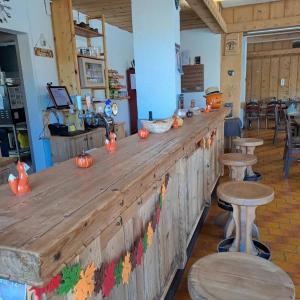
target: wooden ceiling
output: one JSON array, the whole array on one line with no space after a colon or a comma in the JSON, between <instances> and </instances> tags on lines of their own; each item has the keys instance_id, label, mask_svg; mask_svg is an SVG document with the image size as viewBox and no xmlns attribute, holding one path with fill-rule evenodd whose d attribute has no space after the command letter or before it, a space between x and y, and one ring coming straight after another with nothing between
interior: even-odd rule
<instances>
[{"instance_id":1,"label":"wooden ceiling","mask_svg":"<svg viewBox=\"0 0 300 300\"><path fill-rule=\"evenodd\" d=\"M218 0L216 1L221 2L222 6L223 7L225 8L238 6L249 5L264 3L269 2L274 2L279 0Z\"/></svg>"},{"instance_id":2,"label":"wooden ceiling","mask_svg":"<svg viewBox=\"0 0 300 300\"><path fill-rule=\"evenodd\" d=\"M105 15L107 22L112 25L116 26L127 31L132 32L131 0L73 0L73 8L87 15L92 17L96 17L101 15ZM181 30L200 28L208 27L205 24L184 0L181 0Z\"/></svg>"}]
</instances>

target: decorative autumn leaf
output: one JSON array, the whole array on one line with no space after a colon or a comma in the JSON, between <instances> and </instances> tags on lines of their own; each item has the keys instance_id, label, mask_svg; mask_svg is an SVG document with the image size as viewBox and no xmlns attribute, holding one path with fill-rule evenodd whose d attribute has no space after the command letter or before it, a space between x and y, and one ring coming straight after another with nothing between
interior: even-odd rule
<instances>
[{"instance_id":1,"label":"decorative autumn leaf","mask_svg":"<svg viewBox=\"0 0 300 300\"><path fill-rule=\"evenodd\" d=\"M47 292L50 293L51 293L58 288L61 282L62 278L61 274L56 275L58 276L53 277L49 284L47 286Z\"/></svg>"},{"instance_id":2,"label":"decorative autumn leaf","mask_svg":"<svg viewBox=\"0 0 300 300\"><path fill-rule=\"evenodd\" d=\"M132 268L132 272L136 267L137 263L137 252L138 248L138 244L137 240L134 244L132 251L131 250L130 260Z\"/></svg>"},{"instance_id":3,"label":"decorative autumn leaf","mask_svg":"<svg viewBox=\"0 0 300 300\"><path fill-rule=\"evenodd\" d=\"M159 201L160 209L162 209L163 205L163 201L161 193L159 195Z\"/></svg>"},{"instance_id":4,"label":"decorative autumn leaf","mask_svg":"<svg viewBox=\"0 0 300 300\"><path fill-rule=\"evenodd\" d=\"M42 299L42 295L46 293L47 289L46 287L39 288L37 287L31 287L29 291L33 291L35 295L36 300L40 300Z\"/></svg>"},{"instance_id":5,"label":"decorative autumn leaf","mask_svg":"<svg viewBox=\"0 0 300 300\"><path fill-rule=\"evenodd\" d=\"M93 263L87 267L85 271L81 271L80 275L80 279L76 285L75 287L75 291L76 299L79 300L85 300L88 296L92 296L92 294L94 290L94 279L93 281L94 274L96 269Z\"/></svg>"},{"instance_id":6,"label":"decorative autumn leaf","mask_svg":"<svg viewBox=\"0 0 300 300\"><path fill-rule=\"evenodd\" d=\"M116 265L114 261L112 261L105 269L104 273L104 277L102 285L102 292L104 297L108 297L110 294L115 284L115 274L114 276L115 265Z\"/></svg>"},{"instance_id":7,"label":"decorative autumn leaf","mask_svg":"<svg viewBox=\"0 0 300 300\"><path fill-rule=\"evenodd\" d=\"M147 234L146 232L143 238L143 246L144 254L147 250L148 246L148 239Z\"/></svg>"},{"instance_id":8,"label":"decorative autumn leaf","mask_svg":"<svg viewBox=\"0 0 300 300\"><path fill-rule=\"evenodd\" d=\"M156 230L157 225L156 212L156 208L155 211L153 214L151 219L153 231L155 232Z\"/></svg>"},{"instance_id":9,"label":"decorative autumn leaf","mask_svg":"<svg viewBox=\"0 0 300 300\"><path fill-rule=\"evenodd\" d=\"M129 280L129 278L131 271L132 268L130 260L130 254L128 251L125 257L124 256L123 267L122 274L123 284L128 284Z\"/></svg>"},{"instance_id":10,"label":"decorative autumn leaf","mask_svg":"<svg viewBox=\"0 0 300 300\"><path fill-rule=\"evenodd\" d=\"M163 201L165 199L166 193L166 187L164 182L161 187L161 194Z\"/></svg>"},{"instance_id":11,"label":"decorative autumn leaf","mask_svg":"<svg viewBox=\"0 0 300 300\"><path fill-rule=\"evenodd\" d=\"M121 284L122 280L123 263L123 258L120 258L119 262L118 263L115 268L115 277L116 285L119 286Z\"/></svg>"},{"instance_id":12,"label":"decorative autumn leaf","mask_svg":"<svg viewBox=\"0 0 300 300\"><path fill-rule=\"evenodd\" d=\"M140 266L142 262L142 258L144 253L143 243L141 238L138 243L137 249L136 262L138 266Z\"/></svg>"},{"instance_id":13,"label":"decorative autumn leaf","mask_svg":"<svg viewBox=\"0 0 300 300\"><path fill-rule=\"evenodd\" d=\"M101 265L101 267L96 269L95 273L94 274L94 282L95 288L94 286L94 291L96 295L100 293L103 281L104 276L104 272L105 268L104 265Z\"/></svg>"},{"instance_id":14,"label":"decorative autumn leaf","mask_svg":"<svg viewBox=\"0 0 300 300\"><path fill-rule=\"evenodd\" d=\"M65 267L62 272L62 276L60 285L57 290L57 294L60 295L66 295L69 291L73 290L74 287L78 282L80 278L80 264L78 263L70 267Z\"/></svg>"},{"instance_id":15,"label":"decorative autumn leaf","mask_svg":"<svg viewBox=\"0 0 300 300\"><path fill-rule=\"evenodd\" d=\"M150 247L152 246L153 242L153 232L152 223L150 222L148 223L147 234L148 240L147 242Z\"/></svg>"},{"instance_id":16,"label":"decorative autumn leaf","mask_svg":"<svg viewBox=\"0 0 300 300\"><path fill-rule=\"evenodd\" d=\"M166 189L167 189L170 177L169 173L168 172L165 176L165 185Z\"/></svg>"},{"instance_id":17,"label":"decorative autumn leaf","mask_svg":"<svg viewBox=\"0 0 300 300\"><path fill-rule=\"evenodd\" d=\"M159 224L160 220L160 216L161 210L160 206L157 206L156 211L156 220L157 226Z\"/></svg>"}]
</instances>

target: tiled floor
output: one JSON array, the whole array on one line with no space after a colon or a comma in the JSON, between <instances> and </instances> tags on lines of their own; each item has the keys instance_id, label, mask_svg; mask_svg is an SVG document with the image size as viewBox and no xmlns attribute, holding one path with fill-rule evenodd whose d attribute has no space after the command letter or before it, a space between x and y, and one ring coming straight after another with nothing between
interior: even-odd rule
<instances>
[{"instance_id":1,"label":"tiled floor","mask_svg":"<svg viewBox=\"0 0 300 300\"><path fill-rule=\"evenodd\" d=\"M258 162L253 169L259 171L263 176L262 183L272 186L275 190L275 198L273 202L256 210L256 222L260 230L260 240L264 242L270 246L272 253L272 261L284 270L289 273L296 287L296 295L300 300L300 164L294 162L290 170L290 175L288 180L283 180L283 162L282 158L283 152L283 136L281 136L279 141L276 145L272 145L273 129L260 131L260 137L264 138L265 144L257 148L256 153L258 157ZM220 211L215 202L210 210L209 215L199 236L191 257L188 262L185 270L184 277L177 292L175 299L178 300L190 299L187 288L187 275L192 264L200 258L209 254L216 252L216 248L222 237L223 230L214 224L214 218ZM250 136L257 137L257 130L251 130L246 133L246 136ZM225 176L222 180L229 180Z\"/></svg>"}]
</instances>

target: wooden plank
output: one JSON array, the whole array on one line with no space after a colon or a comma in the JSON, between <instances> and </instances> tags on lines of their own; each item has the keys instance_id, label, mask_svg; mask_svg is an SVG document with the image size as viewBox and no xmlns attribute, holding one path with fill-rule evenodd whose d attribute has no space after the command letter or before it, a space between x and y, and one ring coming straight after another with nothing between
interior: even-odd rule
<instances>
[{"instance_id":1,"label":"wooden plank","mask_svg":"<svg viewBox=\"0 0 300 300\"><path fill-rule=\"evenodd\" d=\"M291 59L290 69L289 76L289 84L290 82L289 88L289 92L288 97L293 99L297 97L297 87L298 65L299 61L298 60L299 56L292 56Z\"/></svg>"},{"instance_id":2,"label":"wooden plank","mask_svg":"<svg viewBox=\"0 0 300 300\"><path fill-rule=\"evenodd\" d=\"M246 100L250 100L252 97L252 59L247 59L246 83Z\"/></svg>"},{"instance_id":3,"label":"wooden plank","mask_svg":"<svg viewBox=\"0 0 300 300\"><path fill-rule=\"evenodd\" d=\"M281 78L285 80L285 84L286 85L282 86L279 84L278 93L278 98L281 99L287 99L289 96L289 87L290 71L291 57L289 56L282 56L284 57L280 57L279 62L280 65L279 70L279 81L280 83Z\"/></svg>"},{"instance_id":4,"label":"wooden plank","mask_svg":"<svg viewBox=\"0 0 300 300\"><path fill-rule=\"evenodd\" d=\"M299 97L300 93L300 56L298 56L298 61L297 76L297 90L296 88L297 97Z\"/></svg>"},{"instance_id":5,"label":"wooden plank","mask_svg":"<svg viewBox=\"0 0 300 300\"><path fill-rule=\"evenodd\" d=\"M260 5L255 5L253 11L253 20L264 20L269 18L270 14L270 9L269 4L258 4Z\"/></svg>"},{"instance_id":6,"label":"wooden plank","mask_svg":"<svg viewBox=\"0 0 300 300\"><path fill-rule=\"evenodd\" d=\"M300 49L296 48L294 49L283 49L267 51L261 51L249 52L248 57L251 58L257 58L267 56L275 56L292 55L296 55L300 54ZM279 41L278 43L280 43ZM282 45L281 46L282 48Z\"/></svg>"},{"instance_id":7,"label":"wooden plank","mask_svg":"<svg viewBox=\"0 0 300 300\"><path fill-rule=\"evenodd\" d=\"M262 59L261 70L261 99L265 99L269 98L270 79L270 58L264 58Z\"/></svg>"},{"instance_id":8,"label":"wooden plank","mask_svg":"<svg viewBox=\"0 0 300 300\"><path fill-rule=\"evenodd\" d=\"M295 40L299 40L300 38L300 31L295 31L297 32L278 34L272 34L249 37L248 36L247 42L248 40L248 44L259 43L265 43L270 44L268 43L278 41Z\"/></svg>"},{"instance_id":9,"label":"wooden plank","mask_svg":"<svg viewBox=\"0 0 300 300\"><path fill-rule=\"evenodd\" d=\"M252 64L252 95L253 99L260 100L261 98L261 63L262 63L261 59L253 59Z\"/></svg>"},{"instance_id":10,"label":"wooden plank","mask_svg":"<svg viewBox=\"0 0 300 300\"><path fill-rule=\"evenodd\" d=\"M52 23L54 36L56 57L58 73L60 85L65 85L68 89L69 93L75 95L80 95L80 85L78 73L78 66L75 42L75 34L73 21L72 6L72 0L57 0L52 2L51 1L52 17ZM66 48L66 42L69 45Z\"/></svg>"},{"instance_id":11,"label":"wooden plank","mask_svg":"<svg viewBox=\"0 0 300 300\"><path fill-rule=\"evenodd\" d=\"M272 97L278 97L279 76L279 57L271 57L270 72L270 92L269 96Z\"/></svg>"},{"instance_id":12,"label":"wooden plank","mask_svg":"<svg viewBox=\"0 0 300 300\"><path fill-rule=\"evenodd\" d=\"M285 2L283 1L277 1L279 2L270 3L270 18L273 19L280 18L284 17L284 10Z\"/></svg>"},{"instance_id":13,"label":"wooden plank","mask_svg":"<svg viewBox=\"0 0 300 300\"><path fill-rule=\"evenodd\" d=\"M300 16L300 2L297 0L285 0L285 9L284 11L285 17L289 17Z\"/></svg>"}]
</instances>

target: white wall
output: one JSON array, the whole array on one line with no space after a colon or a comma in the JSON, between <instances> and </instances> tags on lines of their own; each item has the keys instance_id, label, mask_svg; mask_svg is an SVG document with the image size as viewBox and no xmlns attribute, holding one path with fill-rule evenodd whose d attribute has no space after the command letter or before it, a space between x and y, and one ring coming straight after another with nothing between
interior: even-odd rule
<instances>
[{"instance_id":1,"label":"white wall","mask_svg":"<svg viewBox=\"0 0 300 300\"><path fill-rule=\"evenodd\" d=\"M205 89L211 86L215 86L220 88L221 60L221 35L212 33L207 29L195 29L189 30L181 31L181 50L189 50L189 55L191 59L191 64L194 64L194 56L201 56L201 64L204 64L204 89ZM191 99L196 99L196 106L204 107L205 103L204 92L198 92L194 93L185 93L185 106L189 108Z\"/></svg>"},{"instance_id":2,"label":"white wall","mask_svg":"<svg viewBox=\"0 0 300 300\"><path fill-rule=\"evenodd\" d=\"M126 78L126 70L131 66L131 62L133 59L133 40L132 35L133 34L119 28L106 23L106 38L108 61L108 65L110 69L114 69L118 71L120 75L125 76L125 80L121 80L121 84L127 86ZM126 134L130 134L130 122L129 105L128 100L119 100L115 102L117 102L119 109L119 113L114 119L118 122L125 122L125 126ZM87 21L85 15L74 11L73 14L78 23ZM87 47L86 39L81 37L77 37L77 47ZM92 41L92 45L96 47L102 46L101 38L93 38ZM101 22L95 20L91 22L91 26L97 28L101 31ZM104 99L104 92L100 91L95 94L97 98ZM82 92L83 96L92 92L89 90L83 90Z\"/></svg>"},{"instance_id":3,"label":"white wall","mask_svg":"<svg viewBox=\"0 0 300 300\"><path fill-rule=\"evenodd\" d=\"M46 88L46 83L52 81L54 84L58 82L57 76L56 63L55 58L50 58L38 57L34 55L34 47L38 41L41 34L43 34L53 51L54 47L51 19L50 15L46 14L44 0L15 0L8 3L12 8L11 11L12 19L9 19L8 23L4 23L0 24L0 31L6 31L18 34L18 42L20 49L21 67L24 79L26 99L27 103L27 118L29 122L30 137L32 148L32 155L35 165L37 171L49 166L50 147L48 142L44 140L40 140L39 137L43 130L42 114L42 110L47 106L49 99Z\"/></svg>"}]
</instances>

